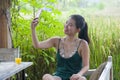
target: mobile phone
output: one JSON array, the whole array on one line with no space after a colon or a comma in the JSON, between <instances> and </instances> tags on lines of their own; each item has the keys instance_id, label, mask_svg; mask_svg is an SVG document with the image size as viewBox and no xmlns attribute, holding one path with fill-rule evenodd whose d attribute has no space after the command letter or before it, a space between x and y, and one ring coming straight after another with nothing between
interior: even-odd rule
<instances>
[{"instance_id":1,"label":"mobile phone","mask_svg":"<svg viewBox=\"0 0 120 80\"><path fill-rule=\"evenodd\" d=\"M40 15L42 11L42 9L39 9L36 14L35 17L35 18L39 18Z\"/></svg>"},{"instance_id":2,"label":"mobile phone","mask_svg":"<svg viewBox=\"0 0 120 80\"><path fill-rule=\"evenodd\" d=\"M44 8L39 9L36 14L35 17L35 18L39 18L40 15L42 11L46 11L50 12L53 11L49 8L44 7Z\"/></svg>"}]
</instances>

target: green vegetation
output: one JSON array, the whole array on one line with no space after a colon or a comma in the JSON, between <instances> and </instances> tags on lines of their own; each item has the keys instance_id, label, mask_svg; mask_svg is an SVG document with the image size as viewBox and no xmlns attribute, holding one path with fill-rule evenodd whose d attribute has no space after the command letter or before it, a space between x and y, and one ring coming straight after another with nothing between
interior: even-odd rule
<instances>
[{"instance_id":1,"label":"green vegetation","mask_svg":"<svg viewBox=\"0 0 120 80\"><path fill-rule=\"evenodd\" d=\"M112 55L113 57L113 66L114 76L114 80L118 80L119 79L120 69L119 71L120 59L120 53L119 55L120 49L119 50L120 46L120 20L119 16L109 16L99 15L95 13L105 8L105 3L100 2L100 4L95 5L98 7L94 8L95 7L88 5L92 8L88 8L86 5L86 8L79 8L79 5L78 5L74 7L70 7L70 10L68 10L70 5L67 6L65 5L67 4L67 0L65 0L66 2L63 2L63 0L58 0L58 1L61 1L61 3L59 2L59 5L58 4L56 1L56 0L42 0L38 1L34 0L17 0L19 1L13 0L13 4L11 10L12 23L11 27L12 31L12 35L13 43L15 48L19 46L20 46L21 52L22 57L23 61L31 61L34 63L27 71L28 77L27 75L27 80L36 80L41 79L43 74L48 73L53 73L55 69L55 63L56 65L55 59L56 53L54 49L53 48L45 50L39 49L35 49L32 44L30 24L35 15L35 13L39 8L44 7L51 8L52 10L52 12L50 12L44 11L41 16L40 21L40 23L37 28L37 33L39 40L44 40L50 37L55 36L63 36L63 24L67 17L69 17L70 14L74 14L77 13L82 14L85 18L88 24L89 28L89 35L91 39L90 50L90 68L97 68L102 62L106 61L108 55ZM83 2L79 2L79 0L77 0L74 2L76 0L71 0L69 1L74 1L68 3L74 3L73 5L73 6L77 4L76 2L80 3L84 3L84 0L80 0ZM64 9L60 8L60 5L66 6L65 8ZM61 10L63 11L58 11Z\"/></svg>"}]
</instances>

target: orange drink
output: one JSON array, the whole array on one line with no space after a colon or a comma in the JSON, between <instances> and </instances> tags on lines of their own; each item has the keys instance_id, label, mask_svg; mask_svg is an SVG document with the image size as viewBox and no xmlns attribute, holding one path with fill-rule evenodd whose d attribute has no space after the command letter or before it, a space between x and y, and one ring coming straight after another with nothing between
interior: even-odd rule
<instances>
[{"instance_id":1,"label":"orange drink","mask_svg":"<svg viewBox=\"0 0 120 80\"><path fill-rule=\"evenodd\" d=\"M15 58L15 62L16 64L20 64L21 62L21 58Z\"/></svg>"}]
</instances>

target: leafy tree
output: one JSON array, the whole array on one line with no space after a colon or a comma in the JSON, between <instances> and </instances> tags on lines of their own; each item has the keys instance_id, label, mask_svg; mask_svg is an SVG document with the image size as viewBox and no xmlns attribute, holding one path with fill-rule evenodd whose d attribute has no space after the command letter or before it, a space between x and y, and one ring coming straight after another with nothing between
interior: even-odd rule
<instances>
[{"instance_id":1,"label":"leafy tree","mask_svg":"<svg viewBox=\"0 0 120 80\"><path fill-rule=\"evenodd\" d=\"M41 79L43 74L46 73L53 73L53 72L55 68L55 52L53 48L45 50L40 49L36 49L32 46L31 31L30 24L35 15L36 11L40 8L48 8L52 11L51 12L45 11L43 11L39 19L40 21L40 23L37 28L37 33L39 40L43 40L56 34L60 33L59 28L61 28L62 24L60 22L57 18L56 16L60 15L62 13L54 7L56 4L56 0L16 0L18 1L14 0L12 2L11 15L11 19L12 23L11 26L12 32L12 36L14 48L20 46L20 51L22 59L22 61L31 61L33 62L33 66L32 66L28 69L27 70L27 75L28 73L27 79L30 80L36 80Z\"/></svg>"}]
</instances>

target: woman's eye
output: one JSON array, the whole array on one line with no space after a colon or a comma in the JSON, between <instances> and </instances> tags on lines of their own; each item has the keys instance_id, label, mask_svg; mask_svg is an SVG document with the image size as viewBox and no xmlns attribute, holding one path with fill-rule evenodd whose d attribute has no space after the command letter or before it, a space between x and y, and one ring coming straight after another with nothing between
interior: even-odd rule
<instances>
[{"instance_id":1,"label":"woman's eye","mask_svg":"<svg viewBox=\"0 0 120 80\"><path fill-rule=\"evenodd\" d=\"M74 25L70 24L68 25L72 27Z\"/></svg>"}]
</instances>

